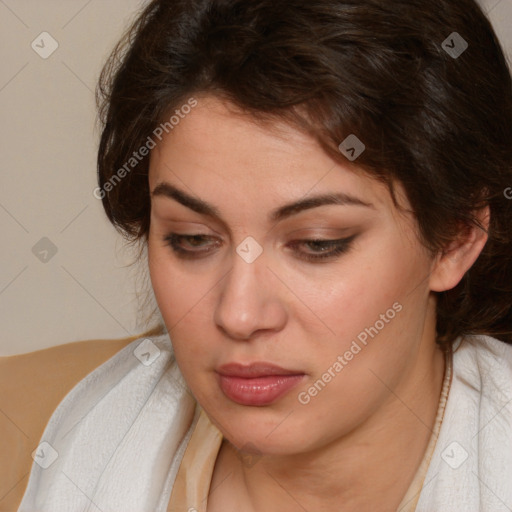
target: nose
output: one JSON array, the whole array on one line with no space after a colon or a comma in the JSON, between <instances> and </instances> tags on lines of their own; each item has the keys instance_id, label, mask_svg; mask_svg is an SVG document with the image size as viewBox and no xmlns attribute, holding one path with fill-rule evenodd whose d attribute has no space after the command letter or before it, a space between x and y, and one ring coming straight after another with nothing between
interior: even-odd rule
<instances>
[{"instance_id":1,"label":"nose","mask_svg":"<svg viewBox=\"0 0 512 512\"><path fill-rule=\"evenodd\" d=\"M235 253L232 268L220 283L221 287L214 313L214 319L217 326L230 338L238 340L249 340L263 333L267 334L280 331L285 326L287 319L287 312L284 302L281 297L282 290L279 282L267 267L263 255L253 262L249 264Z\"/></svg>"}]
</instances>

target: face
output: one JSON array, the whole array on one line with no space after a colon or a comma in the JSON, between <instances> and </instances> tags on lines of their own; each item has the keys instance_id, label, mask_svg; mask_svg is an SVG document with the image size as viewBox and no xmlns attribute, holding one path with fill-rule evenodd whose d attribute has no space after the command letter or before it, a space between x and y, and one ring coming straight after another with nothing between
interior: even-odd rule
<instances>
[{"instance_id":1,"label":"face","mask_svg":"<svg viewBox=\"0 0 512 512\"><path fill-rule=\"evenodd\" d=\"M387 187L359 171L352 164L335 162L310 137L277 122L264 127L213 97L202 97L192 111L152 150L149 177L151 195L151 221L148 242L149 269L156 299L170 335L179 367L197 401L228 440L239 447L249 444L268 454L292 454L320 448L348 433L381 410L390 398L389 389L399 389L417 365L431 325L428 276L433 262L417 238L414 218L395 207ZM399 189L402 207L410 208Z\"/></svg>"}]
</instances>

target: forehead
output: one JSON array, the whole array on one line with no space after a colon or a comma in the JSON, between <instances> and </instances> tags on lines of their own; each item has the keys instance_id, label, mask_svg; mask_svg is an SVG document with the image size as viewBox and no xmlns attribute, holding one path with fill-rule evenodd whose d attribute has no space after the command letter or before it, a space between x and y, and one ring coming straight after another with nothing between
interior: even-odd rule
<instances>
[{"instance_id":1,"label":"forehead","mask_svg":"<svg viewBox=\"0 0 512 512\"><path fill-rule=\"evenodd\" d=\"M384 208L392 208L392 201L388 188L376 179L369 176L349 161L334 161L312 137L279 120L265 121L256 120L248 114L239 111L233 106L213 96L197 97L197 105L166 133L151 152L149 178L151 191L162 181L170 182L179 187L185 187L198 196L220 203L243 195L245 201L253 200L264 206L263 196L271 202L302 197L309 193L327 193L335 191L359 195L363 200Z\"/></svg>"}]
</instances>

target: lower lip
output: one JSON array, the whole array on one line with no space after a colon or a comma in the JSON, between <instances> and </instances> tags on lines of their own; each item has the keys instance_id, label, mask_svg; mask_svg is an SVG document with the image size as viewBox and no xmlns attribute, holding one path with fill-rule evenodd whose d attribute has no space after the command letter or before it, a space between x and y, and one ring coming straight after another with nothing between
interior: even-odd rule
<instances>
[{"instance_id":1,"label":"lower lip","mask_svg":"<svg viewBox=\"0 0 512 512\"><path fill-rule=\"evenodd\" d=\"M283 396L300 382L304 377L304 375L276 375L253 378L244 378L220 375L220 386L225 395L230 399L238 404L252 406L261 406L268 405L276 401Z\"/></svg>"}]
</instances>

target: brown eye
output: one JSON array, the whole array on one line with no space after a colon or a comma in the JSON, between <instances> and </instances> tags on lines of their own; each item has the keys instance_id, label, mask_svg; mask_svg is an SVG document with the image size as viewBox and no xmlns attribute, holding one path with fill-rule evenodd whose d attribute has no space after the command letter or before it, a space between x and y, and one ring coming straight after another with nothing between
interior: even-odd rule
<instances>
[{"instance_id":1,"label":"brown eye","mask_svg":"<svg viewBox=\"0 0 512 512\"><path fill-rule=\"evenodd\" d=\"M318 261L334 259L349 250L356 235L350 237L341 239L322 239L300 240L294 241L289 244L296 254L298 258L308 261Z\"/></svg>"},{"instance_id":2,"label":"brown eye","mask_svg":"<svg viewBox=\"0 0 512 512\"><path fill-rule=\"evenodd\" d=\"M166 245L170 246L177 256L181 258L199 258L204 256L220 245L220 242L214 237L208 235L198 234L182 234L172 233L164 237L164 241Z\"/></svg>"}]
</instances>

